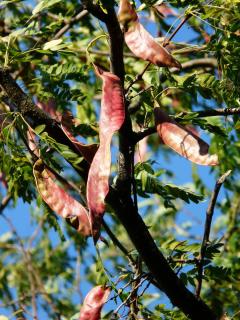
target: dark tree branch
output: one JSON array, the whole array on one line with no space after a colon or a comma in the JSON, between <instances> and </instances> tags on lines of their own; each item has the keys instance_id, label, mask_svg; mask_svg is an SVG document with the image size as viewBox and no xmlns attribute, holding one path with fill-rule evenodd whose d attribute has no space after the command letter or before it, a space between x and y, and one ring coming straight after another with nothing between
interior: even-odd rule
<instances>
[{"instance_id":1,"label":"dark tree branch","mask_svg":"<svg viewBox=\"0 0 240 320\"><path fill-rule=\"evenodd\" d=\"M58 142L66 145L74 152L80 156L79 152L77 148L74 144L65 134L61 128L59 123L55 120L51 118L42 110L35 105L32 101L22 90L9 73L8 69L0 68L0 84L6 93L11 102L15 105L18 111L29 124L33 127L41 125L45 125L45 130L48 134L51 137ZM88 163L86 161L82 161L81 166L82 170L78 170L79 174L86 180L89 167Z\"/></svg>"},{"instance_id":2,"label":"dark tree branch","mask_svg":"<svg viewBox=\"0 0 240 320\"><path fill-rule=\"evenodd\" d=\"M196 297L199 298L201 293L203 272L204 260L209 240L210 233L212 220L217 199L220 190L227 177L231 174L231 170L229 170L220 177L217 181L208 206L206 214L204 233L200 251L200 253L198 265L198 282L196 290Z\"/></svg>"},{"instance_id":3,"label":"dark tree branch","mask_svg":"<svg viewBox=\"0 0 240 320\"><path fill-rule=\"evenodd\" d=\"M168 263L156 245L145 224L135 208L131 198L127 197L123 198L119 198L119 193L112 188L107 198L108 203L111 205L119 219L124 226L129 236L149 270L158 284L162 291L164 291L171 301L174 306L176 306L192 319L200 320L201 319L216 320L217 318L205 303L200 300L197 300L195 296L187 289L170 267Z\"/></svg>"},{"instance_id":4,"label":"dark tree branch","mask_svg":"<svg viewBox=\"0 0 240 320\"><path fill-rule=\"evenodd\" d=\"M199 118L204 117L221 116L226 116L231 115L240 114L240 107L238 108L231 108L215 109L211 109L200 111L198 112L198 116ZM184 116L184 113L183 114Z\"/></svg>"},{"instance_id":5,"label":"dark tree branch","mask_svg":"<svg viewBox=\"0 0 240 320\"><path fill-rule=\"evenodd\" d=\"M93 2L88 0L82 0L82 3L85 9L87 10L94 16L100 20L104 22L106 22L108 19L108 15L104 13L102 9L97 5L93 4Z\"/></svg>"},{"instance_id":6,"label":"dark tree branch","mask_svg":"<svg viewBox=\"0 0 240 320\"><path fill-rule=\"evenodd\" d=\"M216 320L215 316L205 303L195 297L184 285L170 267L168 263L156 245L147 228L137 211L131 197L131 163L127 160L131 160L130 149L132 144L131 139L132 127L127 113L126 120L120 132L120 143L119 176L116 189L111 188L106 200L111 205L119 219L127 231L131 240L137 249L142 259L155 279L158 285L167 295L173 304L181 309L187 315L192 319L201 319ZM0 69L0 83L8 95L18 108L23 117L32 122L33 126L44 124L46 125L46 131L57 141L67 145L74 151L76 147L68 139L60 129L59 124L48 117L45 113L38 109L13 80L9 74L5 69ZM124 72L122 44L123 40L119 25L113 8L108 9L108 14L106 14L97 6L90 1L83 1L86 5L87 10L98 18L105 22L109 33L111 45L111 70L120 77L123 82ZM84 177L86 182L87 171Z\"/></svg>"},{"instance_id":7,"label":"dark tree branch","mask_svg":"<svg viewBox=\"0 0 240 320\"><path fill-rule=\"evenodd\" d=\"M192 319L200 319L205 318L209 320L216 320L216 317L204 302L197 300L195 296L187 289L170 267L167 261L159 250L139 214L131 198L131 151L132 143L131 139L132 133L132 128L130 118L126 107L126 119L120 131L119 153L119 167L118 178L116 184L116 189L110 188L106 201L111 205L119 219L125 228L131 240L161 289L165 292L173 304L178 307L187 315ZM100 8L92 4L92 1L85 0L86 9L92 14L106 23L106 26L109 33L110 43L110 47L111 71L118 76L123 82L124 78L123 49L123 36L113 7L108 8L108 14L100 17L99 12Z\"/></svg>"}]
</instances>

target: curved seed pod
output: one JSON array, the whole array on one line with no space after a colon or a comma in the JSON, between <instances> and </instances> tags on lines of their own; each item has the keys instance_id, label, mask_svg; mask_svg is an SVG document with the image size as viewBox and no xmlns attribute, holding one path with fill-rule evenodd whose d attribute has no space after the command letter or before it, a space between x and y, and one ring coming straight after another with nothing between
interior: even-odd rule
<instances>
[{"instance_id":1,"label":"curved seed pod","mask_svg":"<svg viewBox=\"0 0 240 320\"><path fill-rule=\"evenodd\" d=\"M61 119L61 113L55 109L57 109L56 103L54 99L50 98L46 103L39 101L36 104L38 107L48 114L54 119L56 119L58 121L62 120Z\"/></svg>"},{"instance_id":2,"label":"curved seed pod","mask_svg":"<svg viewBox=\"0 0 240 320\"><path fill-rule=\"evenodd\" d=\"M78 141L66 127L62 125L61 127L65 134L72 143L74 143L77 148L87 162L91 164L92 161L98 149L98 145L96 144L84 144Z\"/></svg>"},{"instance_id":3,"label":"curved seed pod","mask_svg":"<svg viewBox=\"0 0 240 320\"><path fill-rule=\"evenodd\" d=\"M55 119L60 122L61 122L61 127L65 134L72 143L74 143L77 148L84 158L88 163L91 163L94 156L98 148L98 144L92 144L88 145L80 142L72 135L71 130L71 126L73 123L73 117L71 112L67 111L62 114L58 111L56 111L56 105L54 100L50 99L47 103L37 102L37 106L47 113L54 119Z\"/></svg>"},{"instance_id":4,"label":"curved seed pod","mask_svg":"<svg viewBox=\"0 0 240 320\"><path fill-rule=\"evenodd\" d=\"M34 132L30 127L27 132L27 139L29 148L38 158L40 155L40 154L36 141L36 136Z\"/></svg>"},{"instance_id":5,"label":"curved seed pod","mask_svg":"<svg viewBox=\"0 0 240 320\"><path fill-rule=\"evenodd\" d=\"M120 0L120 6L118 15L120 23L124 26L124 35L125 41L130 50L137 56L154 64L158 66L167 67L174 67L181 68L181 64L163 47L158 43L155 40L143 26L139 21L135 11L131 5L128 0Z\"/></svg>"},{"instance_id":6,"label":"curved seed pod","mask_svg":"<svg viewBox=\"0 0 240 320\"><path fill-rule=\"evenodd\" d=\"M208 154L209 145L191 131L185 128L178 124L173 120L163 111L157 106L154 110L155 122L157 129L157 131L164 144L165 144L182 156L193 162L201 165L205 165L214 166L218 164L218 158L216 154L212 155Z\"/></svg>"},{"instance_id":7,"label":"curved seed pod","mask_svg":"<svg viewBox=\"0 0 240 320\"><path fill-rule=\"evenodd\" d=\"M96 66L96 73L102 78L103 82L102 92L101 109L99 125L99 133L100 145L98 150L96 153L91 165L88 176L87 187L87 200L89 209L92 228L92 232L95 242L99 236L99 231L105 209L104 200L109 190L109 184L108 180L110 175L111 157L110 145L113 134L121 128L125 118L125 111L123 93L120 80L117 76L109 72L105 72Z\"/></svg>"},{"instance_id":8,"label":"curved seed pod","mask_svg":"<svg viewBox=\"0 0 240 320\"><path fill-rule=\"evenodd\" d=\"M147 150L148 142L147 144L148 138L149 137L144 137L143 139L139 141L136 152L135 153L135 160L136 164L138 162L143 162L147 160Z\"/></svg>"},{"instance_id":9,"label":"curved seed pod","mask_svg":"<svg viewBox=\"0 0 240 320\"><path fill-rule=\"evenodd\" d=\"M7 183L5 174L2 172L0 172L0 182L5 189L9 188L8 187L8 183Z\"/></svg>"},{"instance_id":10,"label":"curved seed pod","mask_svg":"<svg viewBox=\"0 0 240 320\"><path fill-rule=\"evenodd\" d=\"M129 24L133 23L136 21L138 21L138 17L133 7L128 0L120 0L118 15L118 19L122 26L123 25L125 27L129 26Z\"/></svg>"},{"instance_id":11,"label":"curved seed pod","mask_svg":"<svg viewBox=\"0 0 240 320\"><path fill-rule=\"evenodd\" d=\"M90 291L85 298L83 304L82 308L81 308L79 320L99 320L102 307L107 300L110 293L110 288L105 288L101 286L97 286L90 290Z\"/></svg>"},{"instance_id":12,"label":"curved seed pod","mask_svg":"<svg viewBox=\"0 0 240 320\"><path fill-rule=\"evenodd\" d=\"M78 222L75 229L84 236L91 236L91 231L90 224L88 214L85 208L77 201L68 194L67 194L65 190L57 185L54 181L55 177L52 172L47 169L44 165L42 160L38 159L34 164L33 171L37 188L42 198L52 210L62 217L66 219L67 218L78 217Z\"/></svg>"}]
</instances>

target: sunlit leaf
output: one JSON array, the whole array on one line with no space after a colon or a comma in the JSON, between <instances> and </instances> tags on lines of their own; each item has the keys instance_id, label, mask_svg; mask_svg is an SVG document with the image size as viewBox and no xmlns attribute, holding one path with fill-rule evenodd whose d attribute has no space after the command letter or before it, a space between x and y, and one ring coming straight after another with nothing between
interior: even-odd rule
<instances>
[{"instance_id":1,"label":"sunlit leaf","mask_svg":"<svg viewBox=\"0 0 240 320\"><path fill-rule=\"evenodd\" d=\"M40 12L45 9L46 9L55 4L61 1L62 0L43 0L39 2L33 10L32 13L34 15Z\"/></svg>"},{"instance_id":2,"label":"sunlit leaf","mask_svg":"<svg viewBox=\"0 0 240 320\"><path fill-rule=\"evenodd\" d=\"M43 49L44 50L53 50L54 48L55 47L62 43L62 39L55 39L57 40L52 40L44 44Z\"/></svg>"}]
</instances>

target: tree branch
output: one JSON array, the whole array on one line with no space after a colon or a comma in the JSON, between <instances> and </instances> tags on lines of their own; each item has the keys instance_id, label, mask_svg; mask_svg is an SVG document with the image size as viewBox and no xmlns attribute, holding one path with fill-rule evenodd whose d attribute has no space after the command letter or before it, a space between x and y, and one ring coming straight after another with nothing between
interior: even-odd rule
<instances>
[{"instance_id":1,"label":"tree branch","mask_svg":"<svg viewBox=\"0 0 240 320\"><path fill-rule=\"evenodd\" d=\"M187 61L183 63L182 64L182 69L187 70L187 69L196 68L208 67L212 68L216 68L218 65L217 60L214 58L198 58L200 59L195 59ZM174 73L177 72L179 72L179 69L177 68L171 68L170 71Z\"/></svg>"},{"instance_id":2,"label":"tree branch","mask_svg":"<svg viewBox=\"0 0 240 320\"><path fill-rule=\"evenodd\" d=\"M220 177L217 181L208 206L206 214L205 225L203 238L201 246L199 259L198 266L198 282L196 290L196 297L199 299L202 286L203 268L204 264L204 260L209 240L210 233L212 220L217 199L220 190L227 177L231 174L231 170L229 170Z\"/></svg>"},{"instance_id":3,"label":"tree branch","mask_svg":"<svg viewBox=\"0 0 240 320\"><path fill-rule=\"evenodd\" d=\"M82 8L68 21L57 33L56 33L53 39L58 39L62 37L73 25L74 24L81 20L82 18L88 14L88 11L86 10L82 10Z\"/></svg>"},{"instance_id":4,"label":"tree branch","mask_svg":"<svg viewBox=\"0 0 240 320\"><path fill-rule=\"evenodd\" d=\"M85 9L87 10L94 16L100 20L104 22L106 22L108 18L108 15L104 13L102 9L97 5L93 4L94 3L90 0L82 0L82 3Z\"/></svg>"},{"instance_id":5,"label":"tree branch","mask_svg":"<svg viewBox=\"0 0 240 320\"><path fill-rule=\"evenodd\" d=\"M159 286L167 295L173 304L178 307L187 315L194 319L200 319L205 318L209 320L216 320L215 316L205 303L196 299L196 298L184 285L170 267L167 261L159 250L135 207L131 197L131 150L132 144L131 140L132 132L132 128L130 118L126 107L126 119L120 131L119 150L119 171L115 189L111 187L106 201L111 205L119 219L127 231L129 236L149 270L152 274ZM105 22L109 33L110 43L110 47L111 71L118 76L123 82L124 78L123 49L123 36L113 7L107 9L108 11L107 18L105 15L101 20ZM89 1L84 0L87 10L96 17L99 18L99 9Z\"/></svg>"},{"instance_id":6,"label":"tree branch","mask_svg":"<svg viewBox=\"0 0 240 320\"><path fill-rule=\"evenodd\" d=\"M170 42L177 33L185 23L189 20L192 15L190 14L186 15L185 17L180 23L174 31L170 36L169 38L164 41L163 45L164 47L168 45L169 45Z\"/></svg>"},{"instance_id":7,"label":"tree branch","mask_svg":"<svg viewBox=\"0 0 240 320\"><path fill-rule=\"evenodd\" d=\"M10 74L8 69L0 68L0 84L6 93L8 97L11 101L16 107L19 112L28 123L33 127L41 125L45 125L45 130L48 134L51 137L58 142L68 146L72 151L81 156L77 148L74 144L65 134L57 121L51 118L42 110L35 105L30 98L26 95L15 81ZM86 180L89 167L88 163L84 159L81 163L81 170L78 170L75 168L82 177Z\"/></svg>"},{"instance_id":8,"label":"tree branch","mask_svg":"<svg viewBox=\"0 0 240 320\"><path fill-rule=\"evenodd\" d=\"M120 198L118 192L111 188L106 200L111 205L119 219L125 228L131 240L138 251L142 259L145 263L147 267L152 274L162 291L164 291L174 306L176 306L192 319L201 319L216 320L216 317L206 304L202 301L197 299L184 285L170 267L168 263L156 245L145 224L135 208L131 198L126 196Z\"/></svg>"},{"instance_id":9,"label":"tree branch","mask_svg":"<svg viewBox=\"0 0 240 320\"><path fill-rule=\"evenodd\" d=\"M173 304L181 309L187 315L192 319L200 319L205 318L209 320L216 320L215 316L205 303L197 299L184 285L170 267L168 263L156 245L147 228L135 207L131 197L131 163L127 161L131 158L131 147L132 143L129 138L132 131L130 119L127 112L126 120L120 132L119 176L116 189L111 188L106 200L111 205L119 219L127 231L131 240L137 249L141 257L152 274L158 285L167 295ZM57 141L65 144L75 151L75 147L61 131L57 122L49 118L45 113L38 109L13 80L9 74L5 69L0 69L0 83L11 99L17 106L20 113L35 125L46 124L46 131ZM111 70L120 77L123 82L124 75L123 52L122 47L123 43L123 39L114 9L109 7L107 15L97 6L90 1L83 1L87 6L88 11L106 23L110 38L111 54ZM84 177L86 182L87 170Z\"/></svg>"}]
</instances>

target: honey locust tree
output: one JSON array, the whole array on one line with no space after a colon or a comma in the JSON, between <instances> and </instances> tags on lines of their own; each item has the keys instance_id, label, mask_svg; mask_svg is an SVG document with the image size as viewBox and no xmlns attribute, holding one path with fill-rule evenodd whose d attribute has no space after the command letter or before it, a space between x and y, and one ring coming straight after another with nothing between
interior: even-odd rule
<instances>
[{"instance_id":1,"label":"honey locust tree","mask_svg":"<svg viewBox=\"0 0 240 320\"><path fill-rule=\"evenodd\" d=\"M116 0L26 1L0 1L0 118L1 122L0 147L1 180L0 235L1 268L0 275L1 319L165 319L239 319L240 264L239 245L240 238L239 155L240 102L239 98L240 62L239 1L207 0L138 1Z\"/></svg>"}]
</instances>

